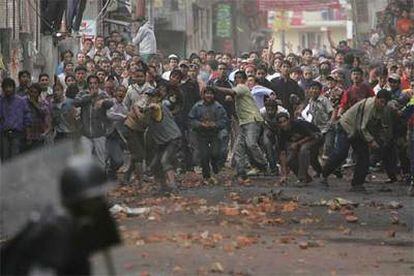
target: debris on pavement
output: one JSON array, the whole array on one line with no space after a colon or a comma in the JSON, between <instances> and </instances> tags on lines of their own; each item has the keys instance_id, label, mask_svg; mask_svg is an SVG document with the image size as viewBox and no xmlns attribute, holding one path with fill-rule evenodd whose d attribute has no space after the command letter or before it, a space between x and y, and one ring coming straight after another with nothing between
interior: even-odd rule
<instances>
[{"instance_id":1,"label":"debris on pavement","mask_svg":"<svg viewBox=\"0 0 414 276\"><path fill-rule=\"evenodd\" d=\"M398 212L397 211L393 211L389 214L391 215L391 220L392 224L399 224L400 220L399 217L400 217Z\"/></svg>"},{"instance_id":2,"label":"debris on pavement","mask_svg":"<svg viewBox=\"0 0 414 276\"><path fill-rule=\"evenodd\" d=\"M346 215L345 218L346 221L350 223L354 223L358 221L358 217L354 215Z\"/></svg>"},{"instance_id":3,"label":"debris on pavement","mask_svg":"<svg viewBox=\"0 0 414 276\"><path fill-rule=\"evenodd\" d=\"M387 205L388 208L393 209L399 209L403 207L403 206L400 202L394 201L390 201Z\"/></svg>"},{"instance_id":4,"label":"debris on pavement","mask_svg":"<svg viewBox=\"0 0 414 276\"><path fill-rule=\"evenodd\" d=\"M147 207L135 208L131 208L126 206L122 206L118 204L116 204L110 208L110 212L114 215L120 213L124 213L128 216L137 216L146 214L150 213L151 209L152 208Z\"/></svg>"},{"instance_id":5,"label":"debris on pavement","mask_svg":"<svg viewBox=\"0 0 414 276\"><path fill-rule=\"evenodd\" d=\"M310 206L326 206L331 210L338 210L345 206L354 207L358 207L359 203L342 198L338 197L328 200L322 199L318 201L311 203Z\"/></svg>"},{"instance_id":6,"label":"debris on pavement","mask_svg":"<svg viewBox=\"0 0 414 276\"><path fill-rule=\"evenodd\" d=\"M210 270L213 273L223 273L224 271L224 269L221 263L220 262L216 262L212 264Z\"/></svg>"}]
</instances>

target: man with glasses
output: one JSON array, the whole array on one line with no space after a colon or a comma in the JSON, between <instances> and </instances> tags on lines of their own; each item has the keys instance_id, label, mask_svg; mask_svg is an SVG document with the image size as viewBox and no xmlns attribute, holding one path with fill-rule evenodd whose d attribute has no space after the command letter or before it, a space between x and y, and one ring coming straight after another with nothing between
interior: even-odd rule
<instances>
[{"instance_id":1,"label":"man with glasses","mask_svg":"<svg viewBox=\"0 0 414 276\"><path fill-rule=\"evenodd\" d=\"M106 134L108 133L109 121L106 115L106 111L114 105L114 102L109 99L105 92L99 89L98 77L92 75L87 78L88 90L80 92L76 97L74 101L74 107L80 107L81 111L80 117L81 119L81 142L88 150L92 154L96 156L102 167L106 166L107 153L106 150Z\"/></svg>"}]
</instances>

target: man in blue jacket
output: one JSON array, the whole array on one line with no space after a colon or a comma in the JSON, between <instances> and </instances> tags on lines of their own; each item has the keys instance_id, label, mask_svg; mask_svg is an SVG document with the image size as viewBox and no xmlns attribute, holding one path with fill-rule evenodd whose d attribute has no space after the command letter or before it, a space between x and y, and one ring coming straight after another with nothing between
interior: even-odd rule
<instances>
[{"instance_id":1,"label":"man in blue jacket","mask_svg":"<svg viewBox=\"0 0 414 276\"><path fill-rule=\"evenodd\" d=\"M210 164L214 174L218 174L219 168L220 148L219 131L225 128L228 122L228 119L226 111L223 106L214 100L214 89L211 87L207 87L203 92L203 99L195 104L189 113L190 125L194 131L200 155L200 159L204 181L205 184L217 184L217 180L211 176L210 169Z\"/></svg>"}]
</instances>

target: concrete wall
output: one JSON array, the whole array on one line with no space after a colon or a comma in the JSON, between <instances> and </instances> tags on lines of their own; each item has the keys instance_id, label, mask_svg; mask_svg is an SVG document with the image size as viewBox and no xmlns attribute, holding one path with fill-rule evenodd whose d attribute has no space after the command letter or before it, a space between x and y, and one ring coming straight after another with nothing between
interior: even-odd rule
<instances>
[{"instance_id":1,"label":"concrete wall","mask_svg":"<svg viewBox=\"0 0 414 276\"><path fill-rule=\"evenodd\" d=\"M326 45L329 49L329 43L326 32L322 31L320 27L316 28L317 27L313 28L288 29L285 32L285 44L291 43L292 45L293 52L297 53L298 46L302 47L300 39L302 33L312 32L317 33L321 35L321 45ZM346 40L346 27L344 26L342 27L332 27L330 28L332 32L331 35L335 43L337 43L341 40ZM281 45L282 37L282 32L281 31L274 33L274 47L273 51L281 51L282 49ZM286 54L290 51L286 49Z\"/></svg>"}]
</instances>

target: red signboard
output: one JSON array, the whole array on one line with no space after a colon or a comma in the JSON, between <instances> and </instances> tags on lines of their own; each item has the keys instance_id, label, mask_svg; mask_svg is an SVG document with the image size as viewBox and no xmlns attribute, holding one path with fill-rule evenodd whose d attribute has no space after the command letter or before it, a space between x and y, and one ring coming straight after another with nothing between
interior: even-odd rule
<instances>
[{"instance_id":1,"label":"red signboard","mask_svg":"<svg viewBox=\"0 0 414 276\"><path fill-rule=\"evenodd\" d=\"M319 10L323 8L340 8L339 0L257 0L258 8L263 11L270 10L281 9L279 10L300 11L312 11Z\"/></svg>"}]
</instances>

